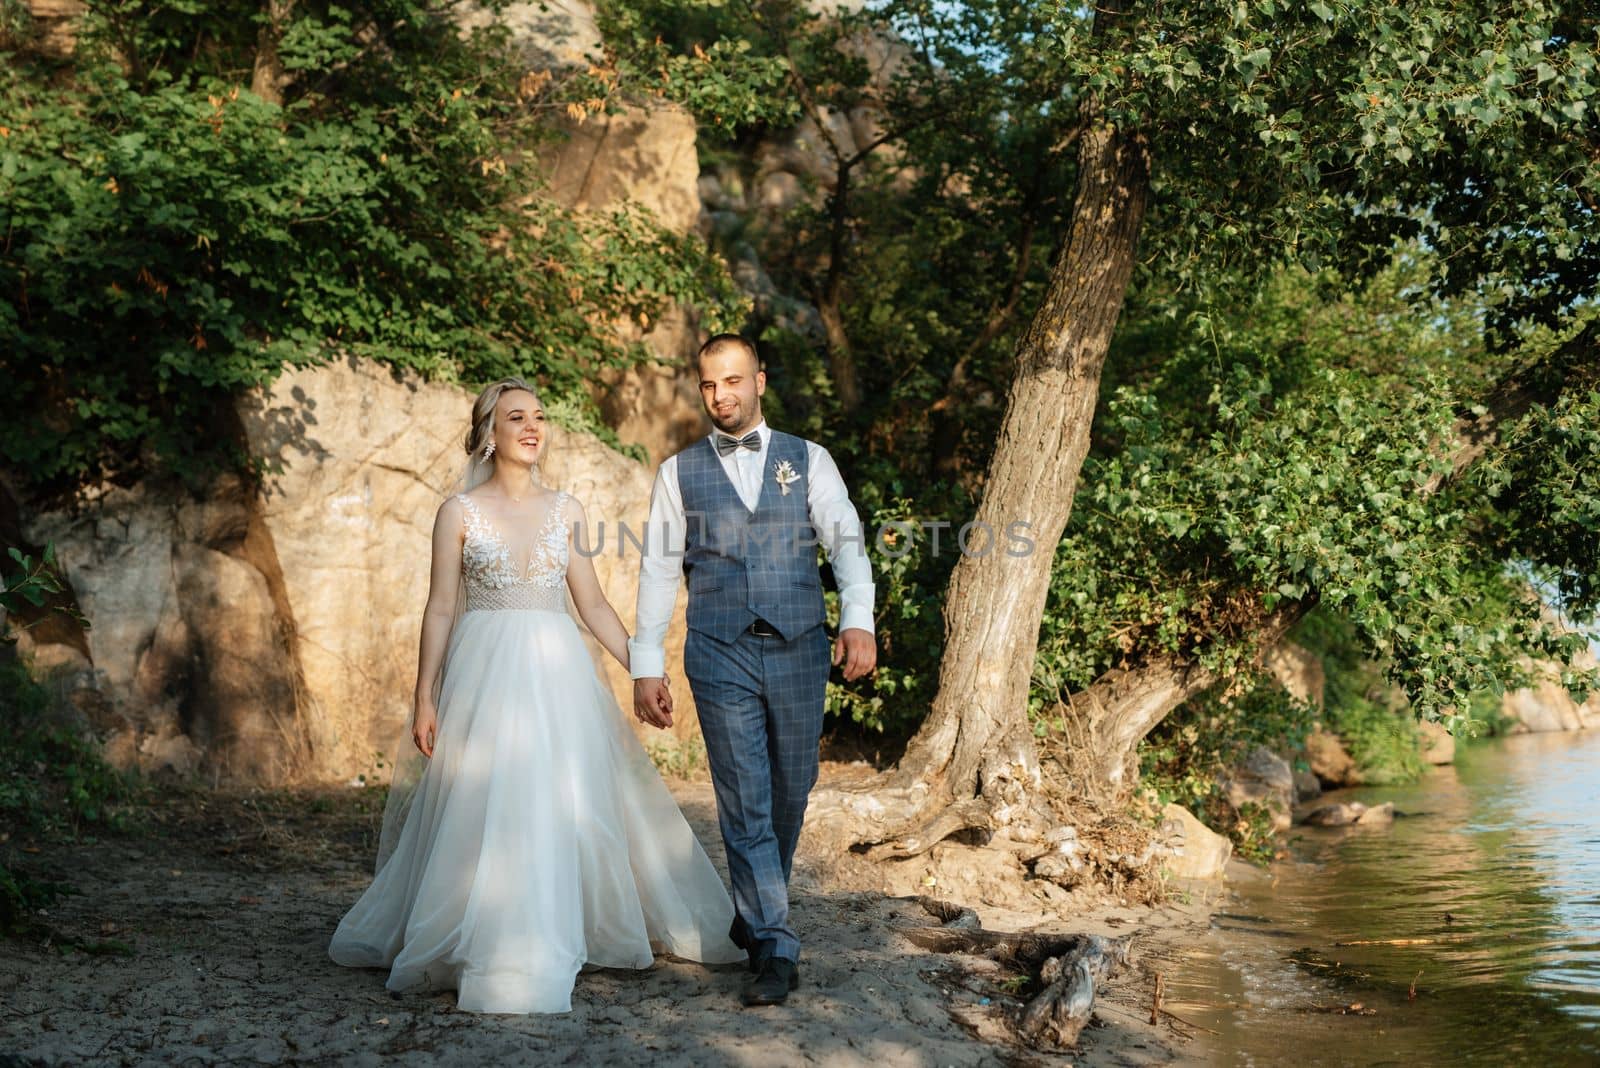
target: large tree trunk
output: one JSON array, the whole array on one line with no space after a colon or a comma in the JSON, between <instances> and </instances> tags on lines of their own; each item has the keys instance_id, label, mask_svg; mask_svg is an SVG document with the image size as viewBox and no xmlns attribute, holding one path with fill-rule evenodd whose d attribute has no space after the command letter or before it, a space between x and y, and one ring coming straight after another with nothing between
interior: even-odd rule
<instances>
[{"instance_id":1,"label":"large tree trunk","mask_svg":"<svg viewBox=\"0 0 1600 1068\"><path fill-rule=\"evenodd\" d=\"M835 185L830 201L829 263L825 279L816 297L816 303L825 331L831 375L839 405L847 415L860 407L861 395L854 355L845 321L843 307L849 223L848 199L853 166L861 157L839 160Z\"/></svg>"},{"instance_id":2,"label":"large tree trunk","mask_svg":"<svg viewBox=\"0 0 1600 1068\"><path fill-rule=\"evenodd\" d=\"M278 45L293 10L294 0L266 0L263 11L263 18L258 34L257 50L252 69L251 91L262 99L281 106L284 101L284 91L289 81L278 52Z\"/></svg>"},{"instance_id":3,"label":"large tree trunk","mask_svg":"<svg viewBox=\"0 0 1600 1068\"><path fill-rule=\"evenodd\" d=\"M906 835L930 812L936 821L900 843L904 851L917 851L960 826L1003 822L1038 781L1037 760L1026 710L1031 674L1056 546L1068 520L1098 398L1101 371L1132 274L1139 231L1149 198L1149 158L1143 138L1090 117L1079 143L1079 169L1068 239L1052 273L1047 293L1019 347L1015 376L968 549L953 571L945 606L946 641L933 709L888 783L878 784L872 797L822 797L819 809L835 803L876 830L857 828L858 837L881 841ZM1020 532L1032 543L1031 550L1015 554L1006 532Z\"/></svg>"}]
</instances>

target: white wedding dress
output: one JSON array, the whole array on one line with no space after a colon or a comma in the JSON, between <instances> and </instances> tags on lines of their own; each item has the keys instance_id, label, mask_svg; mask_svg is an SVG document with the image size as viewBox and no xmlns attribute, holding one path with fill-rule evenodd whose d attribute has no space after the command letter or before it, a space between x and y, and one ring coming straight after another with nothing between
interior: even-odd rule
<instances>
[{"instance_id":1,"label":"white wedding dress","mask_svg":"<svg viewBox=\"0 0 1600 1068\"><path fill-rule=\"evenodd\" d=\"M439 700L436 746L370 887L338 925L329 952L340 965L389 968L388 988L456 989L459 1008L476 1012L549 1013L570 1011L575 977L584 964L643 969L653 961L653 946L675 956L714 964L745 959L728 937L734 909L720 878L602 680L566 604L567 527L562 493L526 554L529 565L520 575L512 566L511 548L466 495L463 569L466 603L449 639Z\"/></svg>"}]
</instances>

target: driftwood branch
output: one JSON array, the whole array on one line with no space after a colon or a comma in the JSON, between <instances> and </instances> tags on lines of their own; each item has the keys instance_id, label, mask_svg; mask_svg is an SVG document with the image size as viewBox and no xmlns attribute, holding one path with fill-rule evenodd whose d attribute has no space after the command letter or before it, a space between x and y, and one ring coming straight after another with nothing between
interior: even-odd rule
<instances>
[{"instance_id":1,"label":"driftwood branch","mask_svg":"<svg viewBox=\"0 0 1600 1068\"><path fill-rule=\"evenodd\" d=\"M1045 987L1028 1002L1015 1023L1020 1036L1035 1045L1072 1048L1092 1016L1095 991L1126 964L1132 938L1113 939L1079 934L1013 933L982 931L974 911L954 903L924 896L914 899L927 913L945 922L946 926L914 928L900 932L920 948L939 953L962 953L978 956L1036 975Z\"/></svg>"}]
</instances>

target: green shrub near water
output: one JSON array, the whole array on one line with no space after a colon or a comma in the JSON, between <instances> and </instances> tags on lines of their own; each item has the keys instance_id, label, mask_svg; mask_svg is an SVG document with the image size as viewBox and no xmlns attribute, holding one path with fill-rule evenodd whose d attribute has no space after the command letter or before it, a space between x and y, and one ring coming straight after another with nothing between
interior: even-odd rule
<instances>
[{"instance_id":1,"label":"green shrub near water","mask_svg":"<svg viewBox=\"0 0 1600 1068\"><path fill-rule=\"evenodd\" d=\"M1366 784L1406 783L1417 778L1425 767L1420 755L1420 739L1416 719L1401 694L1387 678L1381 665L1363 656L1350 624L1332 613L1316 611L1296 629L1295 639L1319 657L1325 674L1323 721L1327 729L1340 736Z\"/></svg>"},{"instance_id":2,"label":"green shrub near water","mask_svg":"<svg viewBox=\"0 0 1600 1068\"><path fill-rule=\"evenodd\" d=\"M1250 804L1237 808L1227 800L1222 784L1258 745L1280 752L1300 747L1317 713L1313 707L1295 699L1269 678L1234 693L1209 693L1185 704L1152 731L1140 748L1142 790L1157 807L1170 802L1184 806L1214 830L1230 838L1241 856L1261 862L1271 859L1275 847L1272 813L1262 806Z\"/></svg>"}]
</instances>

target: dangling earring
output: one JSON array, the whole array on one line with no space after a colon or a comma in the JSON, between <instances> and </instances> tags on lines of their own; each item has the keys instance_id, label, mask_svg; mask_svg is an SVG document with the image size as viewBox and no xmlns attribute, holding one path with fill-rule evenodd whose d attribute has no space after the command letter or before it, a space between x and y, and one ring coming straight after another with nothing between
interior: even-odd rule
<instances>
[{"instance_id":1,"label":"dangling earring","mask_svg":"<svg viewBox=\"0 0 1600 1068\"><path fill-rule=\"evenodd\" d=\"M491 458L495 451L495 441L491 438L487 443L484 449L483 456L484 463Z\"/></svg>"}]
</instances>

